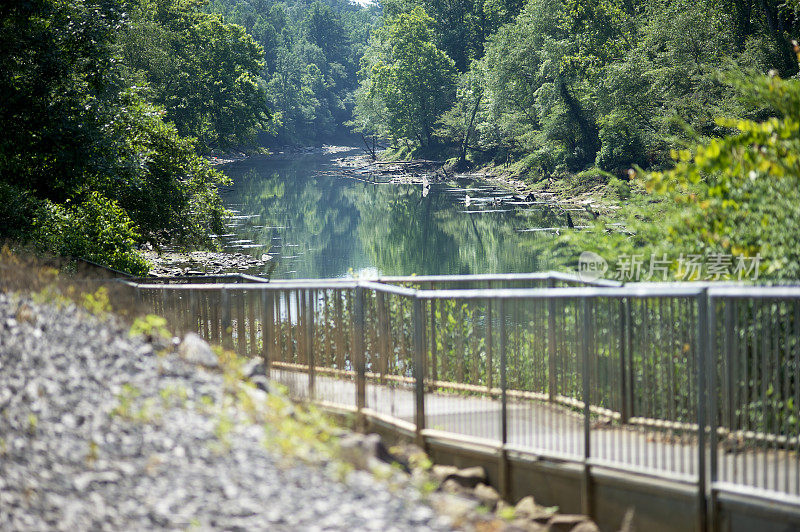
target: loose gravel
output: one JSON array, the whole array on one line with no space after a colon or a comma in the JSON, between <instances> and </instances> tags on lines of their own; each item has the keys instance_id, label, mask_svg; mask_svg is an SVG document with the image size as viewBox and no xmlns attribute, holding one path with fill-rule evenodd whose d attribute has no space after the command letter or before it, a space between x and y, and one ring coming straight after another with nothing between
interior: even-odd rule
<instances>
[{"instance_id":1,"label":"loose gravel","mask_svg":"<svg viewBox=\"0 0 800 532\"><path fill-rule=\"evenodd\" d=\"M224 444L219 434L219 419L197 406L221 400L226 385L220 373L199 368L179 358L173 346L159 345L128 336L128 328L113 319L97 319L73 304L41 304L12 295L0 294L0 530L267 530L446 530L447 522L436 515L411 486L395 488L363 472L351 472L341 482L323 466L288 460L264 445L265 428L235 419Z\"/></svg>"}]
</instances>

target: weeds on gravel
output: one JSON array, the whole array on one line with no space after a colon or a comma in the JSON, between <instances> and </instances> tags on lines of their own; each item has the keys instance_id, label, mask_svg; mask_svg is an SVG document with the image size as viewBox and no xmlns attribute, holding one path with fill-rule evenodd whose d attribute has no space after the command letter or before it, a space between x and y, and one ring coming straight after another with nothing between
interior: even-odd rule
<instances>
[{"instance_id":1,"label":"weeds on gravel","mask_svg":"<svg viewBox=\"0 0 800 532\"><path fill-rule=\"evenodd\" d=\"M136 400L142 395L139 389L129 384L124 384L121 393L116 395L117 404L109 414L113 417L118 417L125 420L143 423L155 423L160 422L163 418L163 409L159 409L157 399L153 397L144 398L141 402Z\"/></svg>"},{"instance_id":2,"label":"weeds on gravel","mask_svg":"<svg viewBox=\"0 0 800 532\"><path fill-rule=\"evenodd\" d=\"M220 452L226 451L230 449L232 445L231 436L230 436L235 427L234 421L225 411L218 414L214 429L214 433L217 440L218 446L216 450Z\"/></svg>"},{"instance_id":3,"label":"weeds on gravel","mask_svg":"<svg viewBox=\"0 0 800 532\"><path fill-rule=\"evenodd\" d=\"M107 288L101 285L94 293L87 293L83 294L82 301L84 308L92 314L100 318L104 318L112 311Z\"/></svg>"},{"instance_id":4,"label":"weeds on gravel","mask_svg":"<svg viewBox=\"0 0 800 532\"><path fill-rule=\"evenodd\" d=\"M129 384L124 384L120 393L116 395L117 405L109 414L113 417L120 417L129 420L133 418L133 410L134 402L141 394L139 389Z\"/></svg>"},{"instance_id":5,"label":"weeds on gravel","mask_svg":"<svg viewBox=\"0 0 800 532\"><path fill-rule=\"evenodd\" d=\"M35 414L31 413L28 416L28 432L31 436L35 435L38 425L38 418Z\"/></svg>"},{"instance_id":6,"label":"weeds on gravel","mask_svg":"<svg viewBox=\"0 0 800 532\"><path fill-rule=\"evenodd\" d=\"M7 245L1 245L0 250L0 292L12 294L24 294L32 298L36 304L50 304L60 308L73 303L85 309L92 314L104 319L112 313L128 319L143 314L145 309L130 288L114 281L115 274L70 259L33 254L21 249L13 250Z\"/></svg>"},{"instance_id":7,"label":"weeds on gravel","mask_svg":"<svg viewBox=\"0 0 800 532\"><path fill-rule=\"evenodd\" d=\"M173 407L185 407L188 397L188 391L184 386L170 384L159 390L159 395L161 398L161 406L165 409Z\"/></svg>"},{"instance_id":8,"label":"weeds on gravel","mask_svg":"<svg viewBox=\"0 0 800 532\"><path fill-rule=\"evenodd\" d=\"M173 337L167 327L167 320L163 317L152 314L148 314L143 317L136 317L129 331L129 337L133 337L142 335L152 340L158 338L167 339Z\"/></svg>"},{"instance_id":9,"label":"weeds on gravel","mask_svg":"<svg viewBox=\"0 0 800 532\"><path fill-rule=\"evenodd\" d=\"M88 445L89 448L87 454L86 458L86 462L90 464L96 462L99 456L100 447L94 439L90 439Z\"/></svg>"}]
</instances>

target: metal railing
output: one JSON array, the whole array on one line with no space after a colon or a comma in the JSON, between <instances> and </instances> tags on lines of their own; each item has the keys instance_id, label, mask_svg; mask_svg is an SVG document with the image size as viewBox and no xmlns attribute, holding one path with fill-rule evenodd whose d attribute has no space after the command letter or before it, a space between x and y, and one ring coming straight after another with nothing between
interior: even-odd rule
<instances>
[{"instance_id":1,"label":"metal railing","mask_svg":"<svg viewBox=\"0 0 800 532\"><path fill-rule=\"evenodd\" d=\"M263 357L272 377L286 385L293 396L383 419L415 435L421 445L433 434L498 448L502 460L509 451L580 464L585 470L584 509L591 509L591 469L600 467L679 482L696 488L700 530L713 520L715 494L727 491L800 504L800 288L703 285L626 285L599 282L591 286L564 274L532 274L528 275L399 277L364 280L315 280L256 282L238 277L236 283L164 284L125 281L153 311L166 316L183 331L194 331L243 355Z\"/></svg>"}]
</instances>

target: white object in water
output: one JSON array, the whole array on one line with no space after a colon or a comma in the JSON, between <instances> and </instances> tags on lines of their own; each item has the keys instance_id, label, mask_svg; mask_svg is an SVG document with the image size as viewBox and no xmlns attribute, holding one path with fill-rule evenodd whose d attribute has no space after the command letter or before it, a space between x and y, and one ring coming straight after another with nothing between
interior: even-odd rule
<instances>
[{"instance_id":1,"label":"white object in water","mask_svg":"<svg viewBox=\"0 0 800 532\"><path fill-rule=\"evenodd\" d=\"M471 203L472 198L468 195L465 195L465 206L469 207Z\"/></svg>"}]
</instances>

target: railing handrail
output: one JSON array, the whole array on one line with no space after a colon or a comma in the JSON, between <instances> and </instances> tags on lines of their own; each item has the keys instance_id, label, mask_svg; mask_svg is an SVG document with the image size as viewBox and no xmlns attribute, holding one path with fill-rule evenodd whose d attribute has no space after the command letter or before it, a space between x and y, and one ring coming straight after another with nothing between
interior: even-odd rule
<instances>
[{"instance_id":1,"label":"railing handrail","mask_svg":"<svg viewBox=\"0 0 800 532\"><path fill-rule=\"evenodd\" d=\"M695 439L694 466L679 471L694 478L700 516L706 504L716 504L706 492L722 489L717 470L722 444L757 445L757 449L800 452L800 441L782 423L790 423L773 417L763 424L748 421L750 401L767 417L770 379L778 378L776 393L793 388L794 400L800 404L800 369L777 374L782 348L775 349L776 333L800 334L800 286L756 286L737 282L623 283L583 280L565 273L541 273L318 279L268 280L235 274L175 278L176 283L150 279L116 279L164 309L174 306L188 325L202 298L208 306L201 321L227 349L239 344L258 346L257 335L278 334L260 347L268 368L273 353L289 352L289 360L275 361L277 368L308 373L308 398L315 399L317 375L344 376L356 383L355 410L360 414L367 410L365 382L402 384L415 390L414 424L419 442L424 444L426 399L446 387L458 393L487 395L502 404L500 447L506 451L514 446L507 436L509 401L531 399L561 406L584 420L582 452L571 450L568 459L581 463L588 479L589 468L610 457L591 454L592 422L611 423L692 435ZM507 375L507 355L516 349L515 368L519 368L519 342L530 342L541 374L530 381ZM454 375L440 358L437 378L435 356L446 349L465 356L465 367L475 355L475 366L487 371L484 376ZM667 406L645 404L659 385L678 398ZM332 331L315 354L315 327L332 327ZM797 457L798 496L789 493L787 476L784 490L800 512L800 462ZM402 370L380 367L383 352L391 354ZM670 469L662 465L652 474L666 478L676 469L674 458ZM523 335L531 319L542 325L529 338ZM537 280L532 287L508 288L502 284ZM784 313L772 300L785 300L795 314ZM604 351L604 382L599 379L601 367L592 368ZM779 319L791 316L793 326L773 327ZM433 323L445 323L450 332L439 333ZM333 361L330 349L335 345L334 353L351 358ZM389 296L397 296L402 305L388 306ZM317 363L316 356L328 357L329 368ZM266 333L263 324L275 321L275 331ZM470 332L462 332L460 320L470 322ZM501 373L493 373L492 355ZM746 345L748 333L753 335L752 346ZM633 466L621 459L617 467ZM451 287L463 282L471 288ZM212 298L194 292L212 292ZM556 368L554 359L567 364Z\"/></svg>"},{"instance_id":2,"label":"railing handrail","mask_svg":"<svg viewBox=\"0 0 800 532\"><path fill-rule=\"evenodd\" d=\"M399 276L380 276L375 280L382 283L415 283L470 282L520 281L554 280L568 282L577 282L591 286L604 286L611 287L622 286L620 282L605 279L587 280L582 279L577 275L554 271L546 272L516 273L482 274L423 275Z\"/></svg>"}]
</instances>

